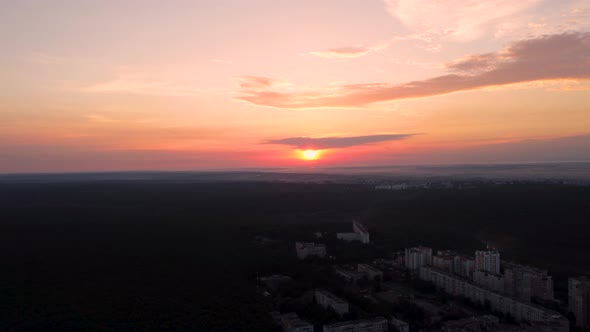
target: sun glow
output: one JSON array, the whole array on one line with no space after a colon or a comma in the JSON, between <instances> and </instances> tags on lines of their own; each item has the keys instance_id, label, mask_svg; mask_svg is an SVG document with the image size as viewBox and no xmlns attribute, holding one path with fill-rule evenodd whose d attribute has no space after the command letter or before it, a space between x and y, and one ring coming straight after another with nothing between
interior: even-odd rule
<instances>
[{"instance_id":1,"label":"sun glow","mask_svg":"<svg viewBox=\"0 0 590 332\"><path fill-rule=\"evenodd\" d=\"M320 152L319 150L306 150L302 151L302 158L306 160L316 160L319 158Z\"/></svg>"}]
</instances>

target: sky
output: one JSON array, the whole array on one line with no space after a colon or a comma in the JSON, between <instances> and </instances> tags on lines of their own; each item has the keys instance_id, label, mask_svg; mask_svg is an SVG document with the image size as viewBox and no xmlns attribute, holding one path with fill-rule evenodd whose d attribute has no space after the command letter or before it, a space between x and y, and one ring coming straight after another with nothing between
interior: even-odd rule
<instances>
[{"instance_id":1,"label":"sky","mask_svg":"<svg viewBox=\"0 0 590 332\"><path fill-rule=\"evenodd\" d=\"M0 0L0 173L138 170L207 170L216 169L440 164L590 161L590 0L199 0L195 1L107 0Z\"/></svg>"}]
</instances>

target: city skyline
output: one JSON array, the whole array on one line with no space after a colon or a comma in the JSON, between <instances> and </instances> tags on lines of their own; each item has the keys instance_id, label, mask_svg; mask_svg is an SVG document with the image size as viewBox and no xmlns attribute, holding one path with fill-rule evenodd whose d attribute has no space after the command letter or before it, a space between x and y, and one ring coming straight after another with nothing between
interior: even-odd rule
<instances>
[{"instance_id":1,"label":"city skyline","mask_svg":"<svg viewBox=\"0 0 590 332\"><path fill-rule=\"evenodd\" d=\"M590 161L590 117L585 106L590 104L590 2L583 0L551 1L545 0L509 1L505 0L436 2L424 0L324 1L178 1L164 3L153 1L100 1L4 2L0 14L0 63L4 69L0 82L0 173L141 170L196 170L271 167L365 166L447 163L546 162Z\"/></svg>"}]
</instances>

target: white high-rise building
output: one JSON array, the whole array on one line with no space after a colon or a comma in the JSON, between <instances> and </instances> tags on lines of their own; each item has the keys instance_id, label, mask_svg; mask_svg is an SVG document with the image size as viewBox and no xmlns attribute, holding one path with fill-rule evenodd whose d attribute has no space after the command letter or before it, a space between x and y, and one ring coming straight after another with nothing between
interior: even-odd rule
<instances>
[{"instance_id":1,"label":"white high-rise building","mask_svg":"<svg viewBox=\"0 0 590 332\"><path fill-rule=\"evenodd\" d=\"M421 267L419 277L423 280L431 282L438 288L452 295L459 295L464 296L473 302L481 304L489 303L491 310L498 311L504 313L509 313L518 321L537 322L557 325L562 326L557 331L568 331L569 327L569 321L557 312L531 303L522 301L501 293L493 291L489 289L444 271L429 267ZM534 331L543 331L541 328Z\"/></svg>"},{"instance_id":2,"label":"white high-rise building","mask_svg":"<svg viewBox=\"0 0 590 332\"><path fill-rule=\"evenodd\" d=\"M549 276L547 270L544 270L528 266L510 263L505 263L505 278L506 292L511 295L516 297L521 300L530 301L534 298L545 300L554 300L553 283L552 276Z\"/></svg>"},{"instance_id":3,"label":"white high-rise building","mask_svg":"<svg viewBox=\"0 0 590 332\"><path fill-rule=\"evenodd\" d=\"M456 274L466 278L471 278L475 269L475 262L473 258L469 256L460 256L458 255L454 257L453 268L453 272Z\"/></svg>"},{"instance_id":4,"label":"white high-rise building","mask_svg":"<svg viewBox=\"0 0 590 332\"><path fill-rule=\"evenodd\" d=\"M590 328L590 278L585 277L568 278L568 304L569 310L575 315L576 326L587 329Z\"/></svg>"},{"instance_id":5,"label":"white high-rise building","mask_svg":"<svg viewBox=\"0 0 590 332\"><path fill-rule=\"evenodd\" d=\"M481 270L491 272L498 274L500 273L500 253L496 251L487 250L489 251L476 251L475 256L475 270Z\"/></svg>"},{"instance_id":6,"label":"white high-rise building","mask_svg":"<svg viewBox=\"0 0 590 332\"><path fill-rule=\"evenodd\" d=\"M408 269L413 270L418 270L420 267L432 265L432 249L427 247L421 247L407 248L405 250L405 264Z\"/></svg>"}]
</instances>

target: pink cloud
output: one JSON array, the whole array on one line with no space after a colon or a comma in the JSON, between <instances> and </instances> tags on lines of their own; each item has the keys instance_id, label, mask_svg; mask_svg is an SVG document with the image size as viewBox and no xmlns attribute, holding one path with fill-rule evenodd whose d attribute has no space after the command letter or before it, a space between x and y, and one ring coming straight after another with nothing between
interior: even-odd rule
<instances>
[{"instance_id":1,"label":"pink cloud","mask_svg":"<svg viewBox=\"0 0 590 332\"><path fill-rule=\"evenodd\" d=\"M280 91L273 79L261 77L245 77L241 83L240 99L254 104L273 107L298 109L303 108L336 107L359 107L378 102L409 98L425 97L496 86L537 81L568 79L576 80L590 79L590 33L566 33L519 41L498 52L493 53L472 55L447 64L448 74L424 80L414 81L401 84L381 83L347 85L301 92Z\"/></svg>"},{"instance_id":2,"label":"pink cloud","mask_svg":"<svg viewBox=\"0 0 590 332\"><path fill-rule=\"evenodd\" d=\"M361 57L373 52L378 51L388 46L388 43L384 43L380 45L371 46L359 45L340 47L323 50L310 52L311 55L313 55L324 58L356 58Z\"/></svg>"}]
</instances>

